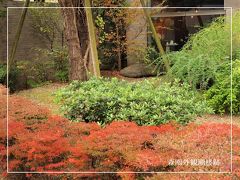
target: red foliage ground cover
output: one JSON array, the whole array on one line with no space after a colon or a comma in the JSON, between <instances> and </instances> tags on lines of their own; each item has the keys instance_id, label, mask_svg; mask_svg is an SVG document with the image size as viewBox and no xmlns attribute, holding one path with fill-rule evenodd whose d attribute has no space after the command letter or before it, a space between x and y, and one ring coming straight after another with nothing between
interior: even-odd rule
<instances>
[{"instance_id":1,"label":"red foliage ground cover","mask_svg":"<svg viewBox=\"0 0 240 180\"><path fill-rule=\"evenodd\" d=\"M23 98L16 96L9 96L9 171L47 171L53 173L45 174L4 174L10 178L44 178L53 176L58 179L71 178L83 178L134 179L138 178L155 179L223 179L240 178L240 128L236 126L233 127L233 164L234 172L231 174L185 174L181 175L175 174L124 174L119 172L148 171L163 171L167 172L190 171L230 171L231 166L230 157L230 125L213 123L215 124L207 123L199 125L193 123L186 126L180 126L176 124L169 124L158 126L138 126L132 122L114 122L104 128L99 127L96 123L79 123L71 122L61 117L51 115L48 110L41 107ZM6 129L0 128L0 170L3 174L6 170ZM6 127L6 93L0 94L0 111L1 127ZM55 174L52 172L62 172L65 171L86 171L90 172L105 171L113 171L118 173L110 174L96 174L92 173L84 174ZM199 163L206 159L209 164L192 164L191 160L198 160ZM210 164L216 160L219 164Z\"/></svg>"}]
</instances>

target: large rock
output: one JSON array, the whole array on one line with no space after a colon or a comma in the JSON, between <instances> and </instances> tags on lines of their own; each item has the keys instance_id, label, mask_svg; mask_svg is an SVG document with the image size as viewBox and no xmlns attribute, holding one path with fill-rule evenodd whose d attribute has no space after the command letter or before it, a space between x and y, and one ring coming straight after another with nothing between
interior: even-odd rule
<instances>
[{"instance_id":1,"label":"large rock","mask_svg":"<svg viewBox=\"0 0 240 180\"><path fill-rule=\"evenodd\" d=\"M141 63L136 63L138 64L134 64L129 66L125 68L120 71L120 75L127 77L134 78L147 77L151 76L155 76L158 74L152 70L154 70L154 67Z\"/></svg>"}]
</instances>

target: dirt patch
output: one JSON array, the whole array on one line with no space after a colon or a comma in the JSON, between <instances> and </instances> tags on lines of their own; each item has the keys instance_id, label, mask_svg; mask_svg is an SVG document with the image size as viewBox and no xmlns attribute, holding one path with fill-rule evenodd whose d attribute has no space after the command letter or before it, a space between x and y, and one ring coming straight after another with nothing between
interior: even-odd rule
<instances>
[{"instance_id":1,"label":"dirt patch","mask_svg":"<svg viewBox=\"0 0 240 180\"><path fill-rule=\"evenodd\" d=\"M221 115L211 114L207 114L209 115L205 115L201 117L197 117L196 121L194 122L199 123L201 123L199 124L207 122L220 123L224 123L231 124L231 122L235 125L236 125L240 126L240 116L233 116L232 118L232 122L231 120L231 116L229 115Z\"/></svg>"},{"instance_id":2,"label":"dirt patch","mask_svg":"<svg viewBox=\"0 0 240 180\"><path fill-rule=\"evenodd\" d=\"M57 90L66 86L68 84L64 83L63 84L57 83L52 83L43 86L31 89L20 91L14 94L24 97L28 99L41 106L48 107L46 108L50 109L53 114L60 114L61 116L61 112L59 110L59 105L57 105L54 101L54 94Z\"/></svg>"}]
</instances>

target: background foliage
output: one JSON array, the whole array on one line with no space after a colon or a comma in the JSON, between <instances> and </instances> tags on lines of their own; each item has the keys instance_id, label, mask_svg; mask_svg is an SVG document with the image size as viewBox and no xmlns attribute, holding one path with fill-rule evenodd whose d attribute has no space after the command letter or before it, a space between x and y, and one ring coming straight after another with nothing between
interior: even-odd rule
<instances>
[{"instance_id":1,"label":"background foliage","mask_svg":"<svg viewBox=\"0 0 240 180\"><path fill-rule=\"evenodd\" d=\"M56 47L50 50L46 49L36 49L41 56L40 57L46 58L43 60L41 60L41 58L39 58L35 61L40 62L41 62L46 64L45 69L45 73L48 73L52 72L54 77L56 81L65 82L69 81L68 80L69 63L68 54L67 48L65 46L63 47ZM44 72L42 72L43 73L44 75ZM46 71L47 69L47 72Z\"/></svg>"},{"instance_id":2,"label":"background foliage","mask_svg":"<svg viewBox=\"0 0 240 180\"><path fill-rule=\"evenodd\" d=\"M59 46L59 40L63 47L63 44L64 39L63 34L63 28L64 30L63 24L63 20L61 15L61 11L58 9L46 9L43 8L39 9L30 9L31 23L31 25L34 30L39 37L44 38L47 42L48 48L52 50L55 46ZM32 3L32 6L37 7L51 7L55 4L33 2L35 3Z\"/></svg>"},{"instance_id":3,"label":"background foliage","mask_svg":"<svg viewBox=\"0 0 240 180\"><path fill-rule=\"evenodd\" d=\"M126 14L123 9L112 9L92 9L95 17L95 24L97 31L98 44L98 48L99 58L101 62L101 67L104 69L113 69L119 66L120 69L121 64L119 64L118 59L122 60L124 58L126 49L126 21ZM94 0L92 5L97 7L101 6L106 7L113 7L117 6L124 7L126 4L126 0L114 1L116 0L102 0L98 1Z\"/></svg>"},{"instance_id":4,"label":"background foliage","mask_svg":"<svg viewBox=\"0 0 240 180\"><path fill-rule=\"evenodd\" d=\"M3 17L5 17L7 13L7 11L6 7L2 7L3 3L7 2L5 1L7 0L0 0L0 18Z\"/></svg>"}]
</instances>

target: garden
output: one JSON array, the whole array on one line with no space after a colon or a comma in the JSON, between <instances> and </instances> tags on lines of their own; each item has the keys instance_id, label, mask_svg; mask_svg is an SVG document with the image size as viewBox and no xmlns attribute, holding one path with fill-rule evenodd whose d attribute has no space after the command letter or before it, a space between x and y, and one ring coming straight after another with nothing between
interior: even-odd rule
<instances>
[{"instance_id":1,"label":"garden","mask_svg":"<svg viewBox=\"0 0 240 180\"><path fill-rule=\"evenodd\" d=\"M9 25L9 51L8 63L0 60L0 179L144 179L148 180L161 179L240 179L240 12L236 10L231 18L227 15L215 17L196 29L194 34L189 33L186 37L170 47L164 43L172 29L167 27L160 31L158 23L163 22L154 18L156 14L171 13L157 8L150 11L146 8L133 10L126 7L130 6L125 0L117 1L112 0L90 1L59 0L59 3L31 2L27 0L22 6L27 7L22 9L8 9L9 21L14 21L17 13L18 28ZM0 7L0 21L6 17L5 9ZM59 6L66 7L94 7L92 8L68 8L64 9L50 8ZM124 7L126 8L93 8L99 6L108 7ZM177 47L183 41L183 45L177 50L168 50ZM140 5L146 7L145 1L139 1ZM161 26L170 24L170 18ZM164 1L158 6L165 7ZM191 9L184 13L192 13ZM151 41L146 42L147 36ZM38 7L49 7L44 9Z\"/></svg>"}]
</instances>

